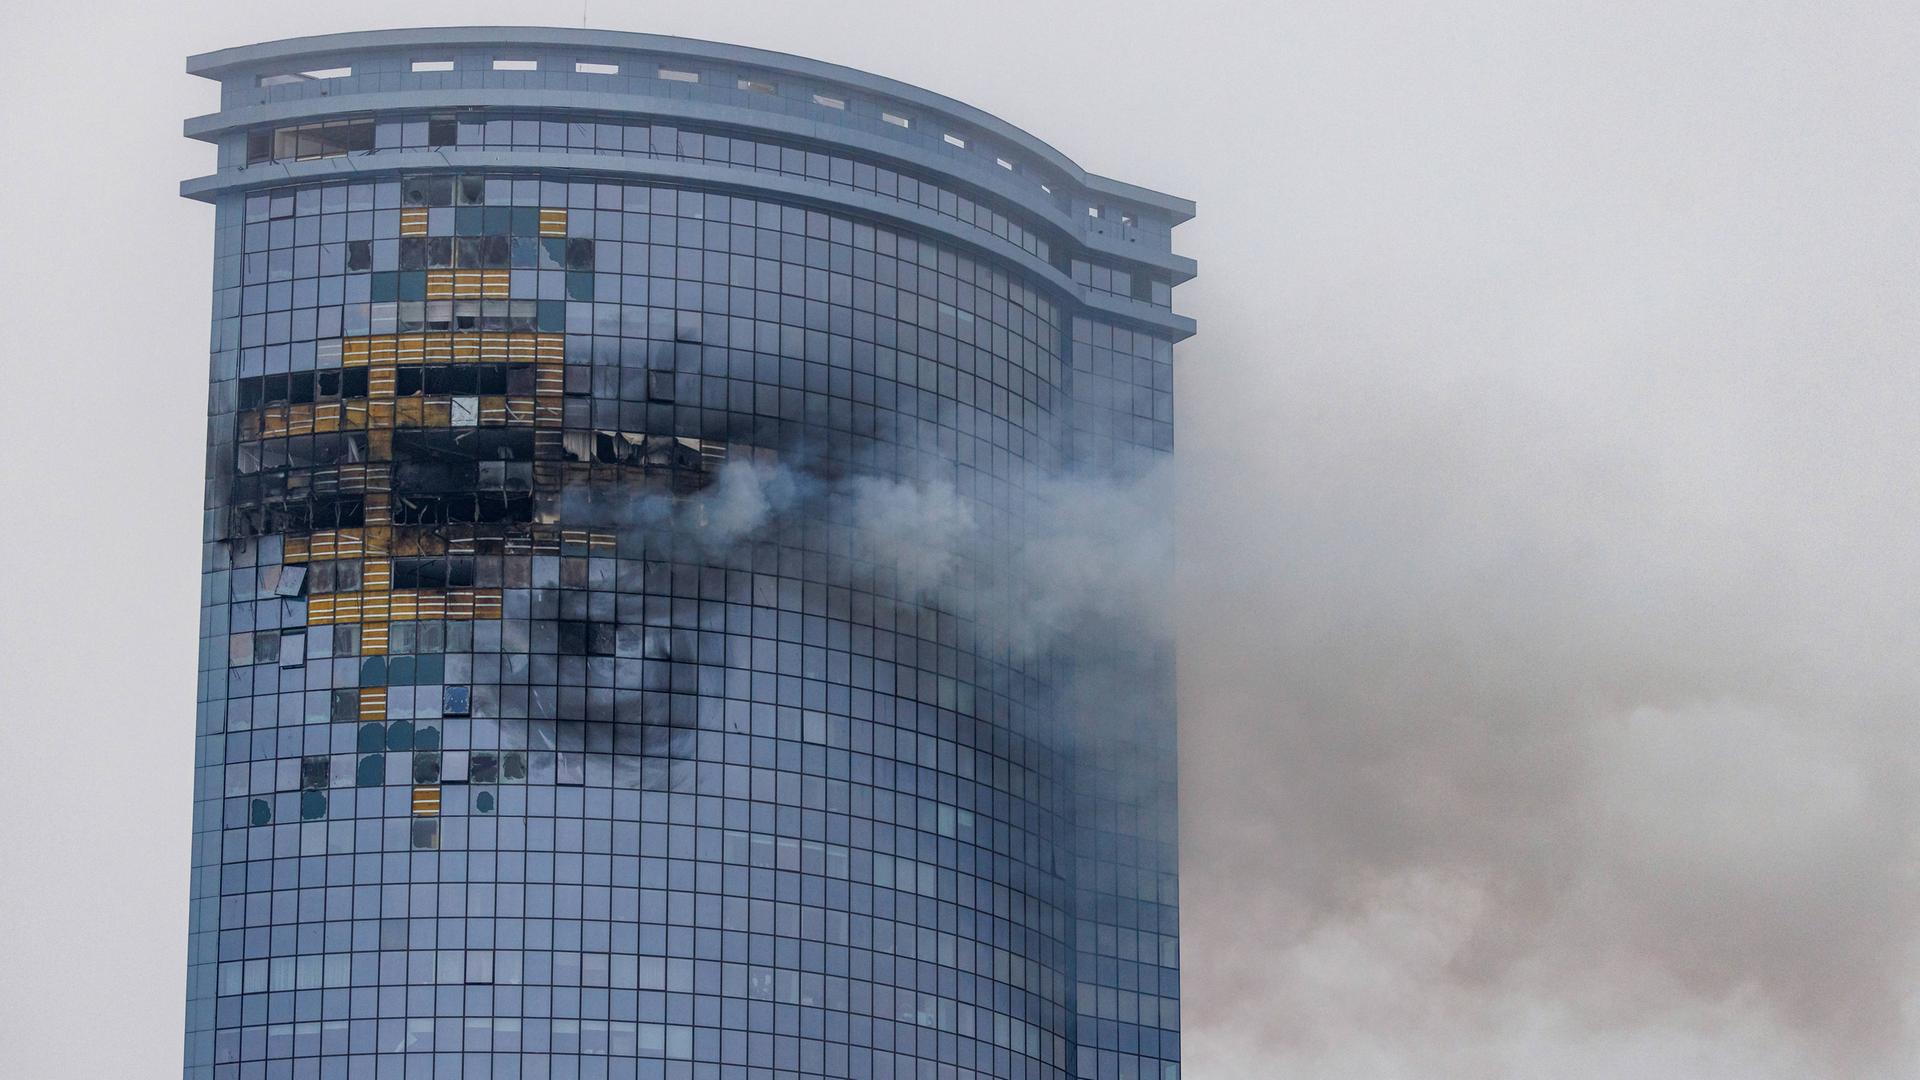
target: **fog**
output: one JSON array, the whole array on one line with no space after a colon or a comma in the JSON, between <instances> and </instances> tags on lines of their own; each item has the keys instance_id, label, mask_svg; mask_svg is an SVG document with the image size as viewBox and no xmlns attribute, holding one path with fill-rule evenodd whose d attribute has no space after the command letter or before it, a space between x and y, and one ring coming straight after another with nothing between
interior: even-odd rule
<instances>
[{"instance_id":1,"label":"fog","mask_svg":"<svg viewBox=\"0 0 1920 1080\"><path fill-rule=\"evenodd\" d=\"M1050 625L1136 612L1177 633L1181 682L1184 1074L1190 1078L1894 1078L1915 1074L1915 676L1920 311L1915 302L1920 20L1908 4L1552 3L1189 5L608 4L587 7L589 25L736 41L863 67L959 97L1039 134L1091 170L1197 199L1200 216L1175 234L1201 275L1174 295L1201 332L1176 350L1178 464L1147 497L1177 508L1179 568L1167 599L1163 553L1116 544L1104 563L1080 558L1139 491L1060 493L1058 542L1033 549L1035 579L1140 584L1065 593ZM552 5L351 3L8 8L0 115L10 151L0 275L12 313L0 417L11 454L0 480L15 542L0 617L6 782L0 785L0 1039L9 1075L148 1076L174 1072L182 1015L211 209L175 197L176 180L212 170L211 149L179 138L179 119L216 108L214 86L180 73L184 53L299 33L432 23L579 23L581 11ZM950 578L976 523L935 487L868 490L877 530L904 533L935 515L959 546L920 549L929 589ZM769 491L727 505L750 525Z\"/></svg>"}]
</instances>

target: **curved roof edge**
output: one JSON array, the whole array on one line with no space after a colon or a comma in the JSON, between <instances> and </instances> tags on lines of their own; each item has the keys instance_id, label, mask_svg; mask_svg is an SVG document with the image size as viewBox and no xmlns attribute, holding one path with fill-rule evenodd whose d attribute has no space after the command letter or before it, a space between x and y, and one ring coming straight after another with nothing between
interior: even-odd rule
<instances>
[{"instance_id":1,"label":"curved roof edge","mask_svg":"<svg viewBox=\"0 0 1920 1080\"><path fill-rule=\"evenodd\" d=\"M228 170L181 182L181 196L210 203L223 194L292 182L380 179L414 170L437 167L512 170L540 166L637 179L694 183L711 190L792 199L830 210L854 212L914 228L972 252L1014 264L1073 306L1096 311L1107 318L1183 340L1196 332L1193 318L1125 298L1100 294L1076 283L1056 268L1025 251L1001 248L920 206L895 203L855 191L819 187L784 176L738 172L702 164L585 156L579 161L564 153L537 155L545 161L528 161L526 155L493 151L434 150L402 151L382 156L373 166L344 157L271 164L243 170Z\"/></svg>"},{"instance_id":2,"label":"curved roof edge","mask_svg":"<svg viewBox=\"0 0 1920 1080\"><path fill-rule=\"evenodd\" d=\"M1193 201L1087 171L1066 155L1038 137L974 106L905 82L853 68L781 52L698 39L615 30L533 26L456 26L357 31L283 39L189 55L185 69L191 74L218 80L237 70L293 58L408 45L473 46L498 45L576 46L666 53L785 71L896 98L941 112L1011 142L1066 173L1090 190L1164 209L1183 222L1197 212Z\"/></svg>"},{"instance_id":3,"label":"curved roof edge","mask_svg":"<svg viewBox=\"0 0 1920 1080\"><path fill-rule=\"evenodd\" d=\"M450 90L378 91L236 107L186 120L183 130L188 137L211 142L228 131L270 124L300 122L339 112L341 102L349 103L353 112L419 107L493 107L515 102L603 112L673 115L726 124L744 124L742 107L673 99L639 100L635 95L573 91L460 89ZM1133 245L1099 233L1075 234L1071 214L1045 201L1027 201L1031 195L1005 185L999 170L955 168L952 163L937 161L922 146L890 143L854 129L835 128L828 140L966 183L989 195L1021 204L1038 225L1046 225L1087 252L1168 273L1176 286L1193 279L1198 271L1193 259L1154 246ZM803 139L821 138L810 129L825 126L822 121L800 121L787 114L769 113L755 117L751 125Z\"/></svg>"}]
</instances>

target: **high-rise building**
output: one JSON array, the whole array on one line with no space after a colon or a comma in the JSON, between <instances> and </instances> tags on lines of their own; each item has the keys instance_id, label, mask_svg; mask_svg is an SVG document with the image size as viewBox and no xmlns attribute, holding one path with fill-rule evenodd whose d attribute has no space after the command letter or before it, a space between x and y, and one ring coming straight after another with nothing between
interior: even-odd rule
<instances>
[{"instance_id":1,"label":"high-rise building","mask_svg":"<svg viewBox=\"0 0 1920 1080\"><path fill-rule=\"evenodd\" d=\"M185 1076L223 1080L781 1080L794 1077L1175 1080L1180 1057L1172 664L1162 643L1034 639L1008 626L1029 590L1008 559L1062 477L1134 476L1172 453L1172 344L1193 331L1170 297L1195 269L1169 243L1192 203L1088 173L1046 143L977 109L894 80L782 54L676 38L570 29L470 28L354 33L257 44L192 57L188 70L221 84L220 112L188 121L187 134L218 147L217 170L182 187L216 211ZM952 504L968 535L930 587L914 555L947 539L877 529L864 495L885 486Z\"/></svg>"}]
</instances>

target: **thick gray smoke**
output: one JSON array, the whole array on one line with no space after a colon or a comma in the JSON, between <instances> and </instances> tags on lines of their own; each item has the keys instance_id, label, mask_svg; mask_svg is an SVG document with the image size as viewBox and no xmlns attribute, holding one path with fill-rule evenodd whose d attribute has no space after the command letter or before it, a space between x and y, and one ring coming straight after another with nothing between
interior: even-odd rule
<instances>
[{"instance_id":1,"label":"thick gray smoke","mask_svg":"<svg viewBox=\"0 0 1920 1080\"><path fill-rule=\"evenodd\" d=\"M1378 99L1305 108L1362 111L1373 132L1320 166L1272 162L1283 183L1262 198L1290 209L1287 241L1265 264L1263 328L1215 325L1180 355L1184 892L1188 1071L1193 1077L1518 1078L1889 1078L1917 1076L1916 707L1920 326L1913 288L1919 202L1892 178L1920 167L1911 73L1889 78L1891 50L1809 11L1758 26L1728 16L1632 36L1606 15L1564 69L1544 36L1507 56L1424 33L1382 60ZM1263 210L1251 200L1211 210L1236 222Z\"/></svg>"},{"instance_id":2,"label":"thick gray smoke","mask_svg":"<svg viewBox=\"0 0 1920 1080\"><path fill-rule=\"evenodd\" d=\"M1913 695L1910 543L1878 511L1846 520L1847 535L1782 503L1748 509L1726 495L1747 462L1669 461L1625 435L1607 436L1613 406L1523 419L1520 399L1493 404L1439 403L1335 474L1313 459L1232 462L1243 471L1196 476L1189 507L1182 644L1187 910L1209 913L1187 924L1199 1075L1351 1077L1892 1077L1913 1075L1914 820ZM1489 414L1552 434L1550 460L1536 463L1477 434ZM1323 423L1359 420L1364 396L1332 402Z\"/></svg>"}]
</instances>

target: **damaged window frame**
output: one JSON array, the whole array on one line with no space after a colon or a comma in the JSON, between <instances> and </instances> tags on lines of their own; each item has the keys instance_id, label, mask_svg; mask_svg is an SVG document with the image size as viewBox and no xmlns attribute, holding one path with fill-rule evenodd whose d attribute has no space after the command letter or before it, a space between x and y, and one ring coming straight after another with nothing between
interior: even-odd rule
<instances>
[{"instance_id":1,"label":"damaged window frame","mask_svg":"<svg viewBox=\"0 0 1920 1080\"><path fill-rule=\"evenodd\" d=\"M371 117L357 117L251 131L246 138L246 165L275 161L307 161L373 151L375 147L375 120Z\"/></svg>"}]
</instances>

